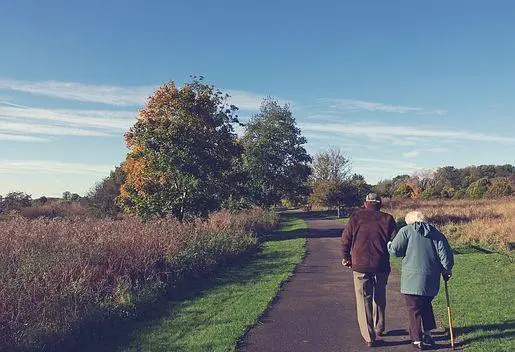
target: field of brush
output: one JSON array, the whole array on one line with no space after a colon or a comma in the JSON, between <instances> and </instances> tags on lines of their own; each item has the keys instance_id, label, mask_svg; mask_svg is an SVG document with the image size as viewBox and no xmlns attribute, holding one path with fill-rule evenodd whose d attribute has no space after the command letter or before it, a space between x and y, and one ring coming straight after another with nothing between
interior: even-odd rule
<instances>
[{"instance_id":1,"label":"field of brush","mask_svg":"<svg viewBox=\"0 0 515 352\"><path fill-rule=\"evenodd\" d=\"M0 350L52 350L58 347L62 350L74 350L73 342L88 337L76 335L101 330L114 322L136 317L147 304L160 299L169 291L183 282L207 275L218 267L257 250L262 235L268 232L278 224L275 213L254 209L240 213L220 212L212 214L207 220L180 222L172 218L143 222L135 218L127 218L120 220L102 220L71 218L50 219L46 218L29 219L19 216L9 218L0 222Z\"/></svg>"},{"instance_id":2,"label":"field of brush","mask_svg":"<svg viewBox=\"0 0 515 352\"><path fill-rule=\"evenodd\" d=\"M385 202L384 210L392 214L396 220L402 220L408 211L419 210L445 234L452 243L458 245L474 245L494 250L509 251L515 242L515 197L499 199L486 199L474 200L470 199L456 200L436 200L430 201L408 200L391 200Z\"/></svg>"}]
</instances>

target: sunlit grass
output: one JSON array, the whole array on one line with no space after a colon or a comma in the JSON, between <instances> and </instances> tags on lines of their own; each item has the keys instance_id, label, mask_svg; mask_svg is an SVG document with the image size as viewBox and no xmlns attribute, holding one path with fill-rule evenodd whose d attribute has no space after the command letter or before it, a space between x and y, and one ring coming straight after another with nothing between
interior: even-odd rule
<instances>
[{"instance_id":1,"label":"sunlit grass","mask_svg":"<svg viewBox=\"0 0 515 352\"><path fill-rule=\"evenodd\" d=\"M264 243L261 251L246 265L230 269L203 284L207 286L197 297L169 303L167 317L136 333L126 351L231 351L235 349L238 340L249 326L253 325L273 300L281 286L292 274L295 267L302 259L305 253L305 237L307 225L303 220L289 217L276 234L278 238L288 237L292 239L282 240L274 240L274 236ZM283 235L289 232L289 236Z\"/></svg>"}]
</instances>

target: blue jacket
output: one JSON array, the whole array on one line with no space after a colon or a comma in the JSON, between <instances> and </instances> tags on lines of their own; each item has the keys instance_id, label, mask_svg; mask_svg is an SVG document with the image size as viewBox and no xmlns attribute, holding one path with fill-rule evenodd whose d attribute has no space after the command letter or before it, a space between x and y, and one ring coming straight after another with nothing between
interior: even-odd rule
<instances>
[{"instance_id":1,"label":"blue jacket","mask_svg":"<svg viewBox=\"0 0 515 352\"><path fill-rule=\"evenodd\" d=\"M440 284L440 277L443 271L451 270L454 264L454 260L452 250L445 236L440 232L431 224L424 222L416 222L400 229L397 235L392 242L388 243L388 250L390 254L399 257L403 257L402 261L401 284L401 292L405 294L428 296L436 296L439 290Z\"/></svg>"}]
</instances>

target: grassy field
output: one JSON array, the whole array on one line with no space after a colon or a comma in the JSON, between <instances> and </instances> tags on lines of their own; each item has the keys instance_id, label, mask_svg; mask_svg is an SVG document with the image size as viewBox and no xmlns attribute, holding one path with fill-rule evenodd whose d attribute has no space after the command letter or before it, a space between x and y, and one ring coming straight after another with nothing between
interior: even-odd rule
<instances>
[{"instance_id":1,"label":"grassy field","mask_svg":"<svg viewBox=\"0 0 515 352\"><path fill-rule=\"evenodd\" d=\"M384 210L392 214L396 220L403 219L407 212L414 210L418 210L424 213L432 223L436 224L439 228L453 243L463 245L475 245L495 250L508 251L515 243L515 201L515 197L499 199L486 199L474 200L470 199L456 200L436 200L432 201L410 200L402 200L386 201Z\"/></svg>"},{"instance_id":2,"label":"grassy field","mask_svg":"<svg viewBox=\"0 0 515 352\"><path fill-rule=\"evenodd\" d=\"M283 239L293 232L299 233L302 237L308 225L303 220L289 218L282 225L280 230L263 243L261 251L255 255L250 262L224 271L214 278L196 282L188 291L184 292L176 299L161 307L163 318L140 323L138 328L134 328L130 341L116 347L114 341L104 341L100 344L88 346L83 350L96 351L102 350L147 351L230 351L235 349L237 342L249 326L253 325L274 299L281 286L291 275L295 267L302 259L305 253L306 238Z\"/></svg>"}]
</instances>

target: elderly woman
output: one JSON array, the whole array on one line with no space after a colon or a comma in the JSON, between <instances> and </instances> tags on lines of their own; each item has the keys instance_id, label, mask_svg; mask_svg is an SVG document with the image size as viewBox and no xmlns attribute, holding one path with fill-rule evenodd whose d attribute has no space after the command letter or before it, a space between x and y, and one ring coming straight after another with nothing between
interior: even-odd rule
<instances>
[{"instance_id":1,"label":"elderly woman","mask_svg":"<svg viewBox=\"0 0 515 352\"><path fill-rule=\"evenodd\" d=\"M405 218L407 225L398 231L397 236L388 245L388 250L391 255L402 257L401 290L405 297L409 319L409 332L413 347L421 350L425 349L425 345L433 345L434 341L431 337L431 330L437 327L431 302L438 292L440 285L440 275L447 281L450 277L454 262L452 250L445 236L432 225L428 223L421 212L414 211L407 214Z\"/></svg>"}]
</instances>

